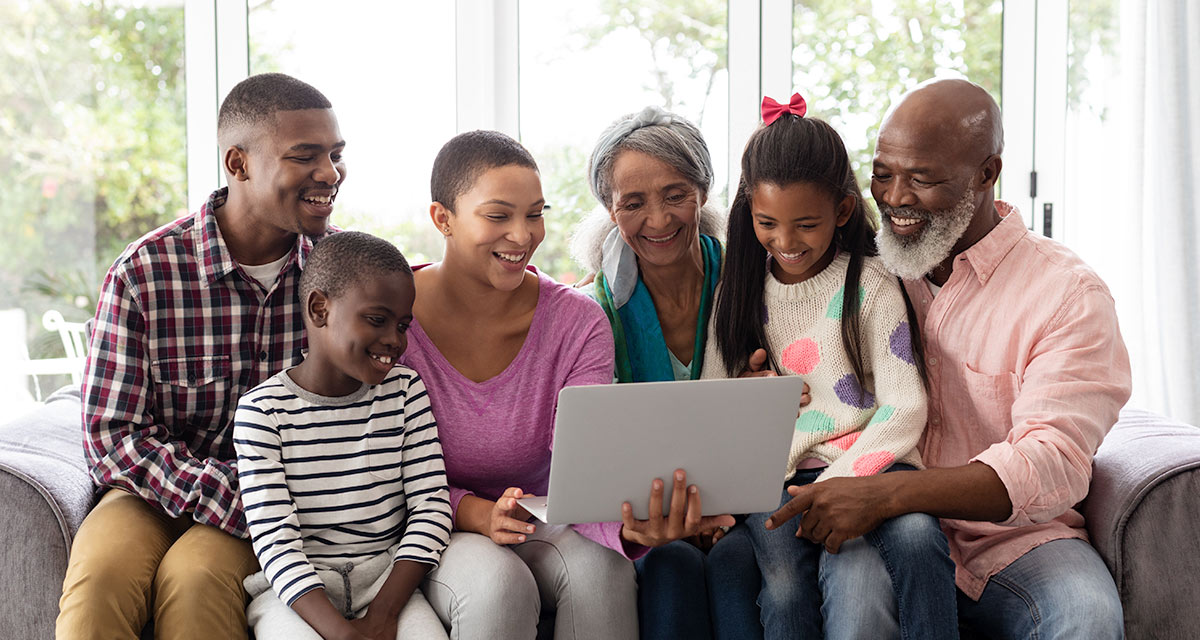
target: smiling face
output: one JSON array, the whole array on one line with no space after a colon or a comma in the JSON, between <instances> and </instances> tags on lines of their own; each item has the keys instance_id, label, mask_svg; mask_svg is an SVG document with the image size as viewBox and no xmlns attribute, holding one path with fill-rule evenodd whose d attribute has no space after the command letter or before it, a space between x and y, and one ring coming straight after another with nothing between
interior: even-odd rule
<instances>
[{"instance_id":1,"label":"smiling face","mask_svg":"<svg viewBox=\"0 0 1200 640\"><path fill-rule=\"evenodd\" d=\"M263 126L264 130L244 153L244 172L230 176L245 184L245 191L252 215L264 225L286 232L317 236L325 233L337 193L347 173L342 155L345 143L341 136L336 117L331 109L303 109L290 111L279 111Z\"/></svg>"},{"instance_id":2,"label":"smiling face","mask_svg":"<svg viewBox=\"0 0 1200 640\"><path fill-rule=\"evenodd\" d=\"M693 248L698 246L700 210L707 198L700 188L685 177L672 166L650 155L636 151L622 151L613 163L613 206L610 213L624 240L635 252L640 262L665 267L688 259Z\"/></svg>"},{"instance_id":3,"label":"smiling face","mask_svg":"<svg viewBox=\"0 0 1200 640\"><path fill-rule=\"evenodd\" d=\"M309 351L305 364L317 373L321 389L310 389L315 393L335 397L350 394L363 383L373 385L381 383L407 348L407 330L412 321L412 308L415 298L413 279L409 273L381 273L358 280L336 297L330 298L318 290L311 293L307 304Z\"/></svg>"},{"instance_id":4,"label":"smiling face","mask_svg":"<svg viewBox=\"0 0 1200 640\"><path fill-rule=\"evenodd\" d=\"M768 183L757 184L751 191L751 214L755 235L771 257L771 270L774 277L785 285L804 281L819 273L832 262L835 252L833 241L837 228L846 224L854 210L855 198L848 196L839 201L827 188L813 182L800 182L784 186Z\"/></svg>"},{"instance_id":5,"label":"smiling face","mask_svg":"<svg viewBox=\"0 0 1200 640\"><path fill-rule=\"evenodd\" d=\"M433 218L447 238L444 262L484 280L493 288L503 291L512 291L521 285L531 257L545 236L543 212L545 205L539 175L534 169L517 165L490 168L482 173L471 188L456 199L454 213L438 203L434 204Z\"/></svg>"}]
</instances>

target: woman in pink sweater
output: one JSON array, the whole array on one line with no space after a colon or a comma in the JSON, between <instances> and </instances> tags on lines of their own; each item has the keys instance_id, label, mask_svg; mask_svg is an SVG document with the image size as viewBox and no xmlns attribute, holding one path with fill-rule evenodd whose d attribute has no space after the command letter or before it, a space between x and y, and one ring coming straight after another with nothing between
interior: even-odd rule
<instances>
[{"instance_id":1,"label":"woman in pink sweater","mask_svg":"<svg viewBox=\"0 0 1200 640\"><path fill-rule=\"evenodd\" d=\"M428 576L423 591L455 638L533 638L543 609L554 611L555 638L635 638L637 634L636 578L631 559L690 532L680 517L655 522L599 523L566 527L532 522L515 501L524 494L544 495L547 489L556 401L562 387L610 383L614 375L614 345L607 317L594 300L538 272L528 261L545 234L540 180L534 160L519 143L497 132L476 131L455 136L439 153L433 167L431 218L447 241L443 261L414 270L417 295L404 363L422 374L437 419L449 483L455 530L438 568ZM614 505L614 518L621 516L621 505Z\"/></svg>"}]
</instances>

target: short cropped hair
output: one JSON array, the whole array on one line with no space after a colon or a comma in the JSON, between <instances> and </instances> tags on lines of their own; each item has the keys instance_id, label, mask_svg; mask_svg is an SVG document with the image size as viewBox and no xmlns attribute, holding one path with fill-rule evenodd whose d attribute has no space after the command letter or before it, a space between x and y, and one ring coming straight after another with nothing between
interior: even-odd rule
<instances>
[{"instance_id":1,"label":"short cropped hair","mask_svg":"<svg viewBox=\"0 0 1200 640\"><path fill-rule=\"evenodd\" d=\"M529 168L538 171L538 167L531 154L518 141L498 131L477 130L457 135L444 145L435 158L431 176L431 196L433 200L455 212L457 198L469 191L484 172L494 168L514 165Z\"/></svg>"},{"instance_id":2,"label":"short cropped hair","mask_svg":"<svg viewBox=\"0 0 1200 640\"><path fill-rule=\"evenodd\" d=\"M307 83L282 73L265 73L251 76L235 85L221 105L218 117L218 135L224 135L236 128L256 126L273 117L276 112L309 109L332 109L330 101L318 90Z\"/></svg>"},{"instance_id":3,"label":"short cropped hair","mask_svg":"<svg viewBox=\"0 0 1200 640\"><path fill-rule=\"evenodd\" d=\"M370 234L353 231L344 231L330 234L318 241L307 257L300 280L300 293L302 304L306 305L311 293L319 289L331 300L342 295L355 283L367 277L393 273L412 275L412 269L399 249L389 242Z\"/></svg>"}]
</instances>

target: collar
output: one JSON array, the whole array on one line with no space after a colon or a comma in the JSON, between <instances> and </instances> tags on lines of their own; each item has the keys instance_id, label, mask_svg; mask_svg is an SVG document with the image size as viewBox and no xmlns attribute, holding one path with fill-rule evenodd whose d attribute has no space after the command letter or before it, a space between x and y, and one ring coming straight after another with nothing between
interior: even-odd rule
<instances>
[{"instance_id":1,"label":"collar","mask_svg":"<svg viewBox=\"0 0 1200 640\"><path fill-rule=\"evenodd\" d=\"M228 194L228 186L215 190L196 215L195 234L195 252L207 285L211 286L233 272L237 270L237 265L228 249L217 221L216 210L225 204ZM288 268L294 261L302 271L309 251L313 248L314 238L298 233L295 249L291 253L292 258L284 264L284 269Z\"/></svg>"},{"instance_id":2,"label":"collar","mask_svg":"<svg viewBox=\"0 0 1200 640\"><path fill-rule=\"evenodd\" d=\"M984 284L993 274L1003 260L1015 246L1029 232L1017 208L1006 201L995 200L995 209L1002 219L985 237L961 254L960 259L968 260L980 283Z\"/></svg>"}]
</instances>

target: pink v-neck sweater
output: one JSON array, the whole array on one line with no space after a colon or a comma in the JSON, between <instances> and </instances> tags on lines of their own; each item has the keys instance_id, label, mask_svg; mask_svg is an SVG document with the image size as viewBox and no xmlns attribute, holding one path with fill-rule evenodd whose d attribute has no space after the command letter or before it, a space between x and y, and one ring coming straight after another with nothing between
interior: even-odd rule
<instances>
[{"instance_id":1,"label":"pink v-neck sweater","mask_svg":"<svg viewBox=\"0 0 1200 640\"><path fill-rule=\"evenodd\" d=\"M465 377L447 361L415 320L409 328L409 344L401 363L418 371L425 382L439 429L454 514L462 497L469 494L495 501L508 487L518 487L528 493L545 496L547 489L557 397L563 387L612 383L614 367L614 344L607 317L599 305L587 296L528 267L539 279L539 295L530 329L520 352L503 372L479 384ZM580 534L618 552L626 553L619 535L620 522L575 525ZM613 517L620 517L620 504L613 506ZM461 336L461 340L475 340L475 336Z\"/></svg>"}]
</instances>

